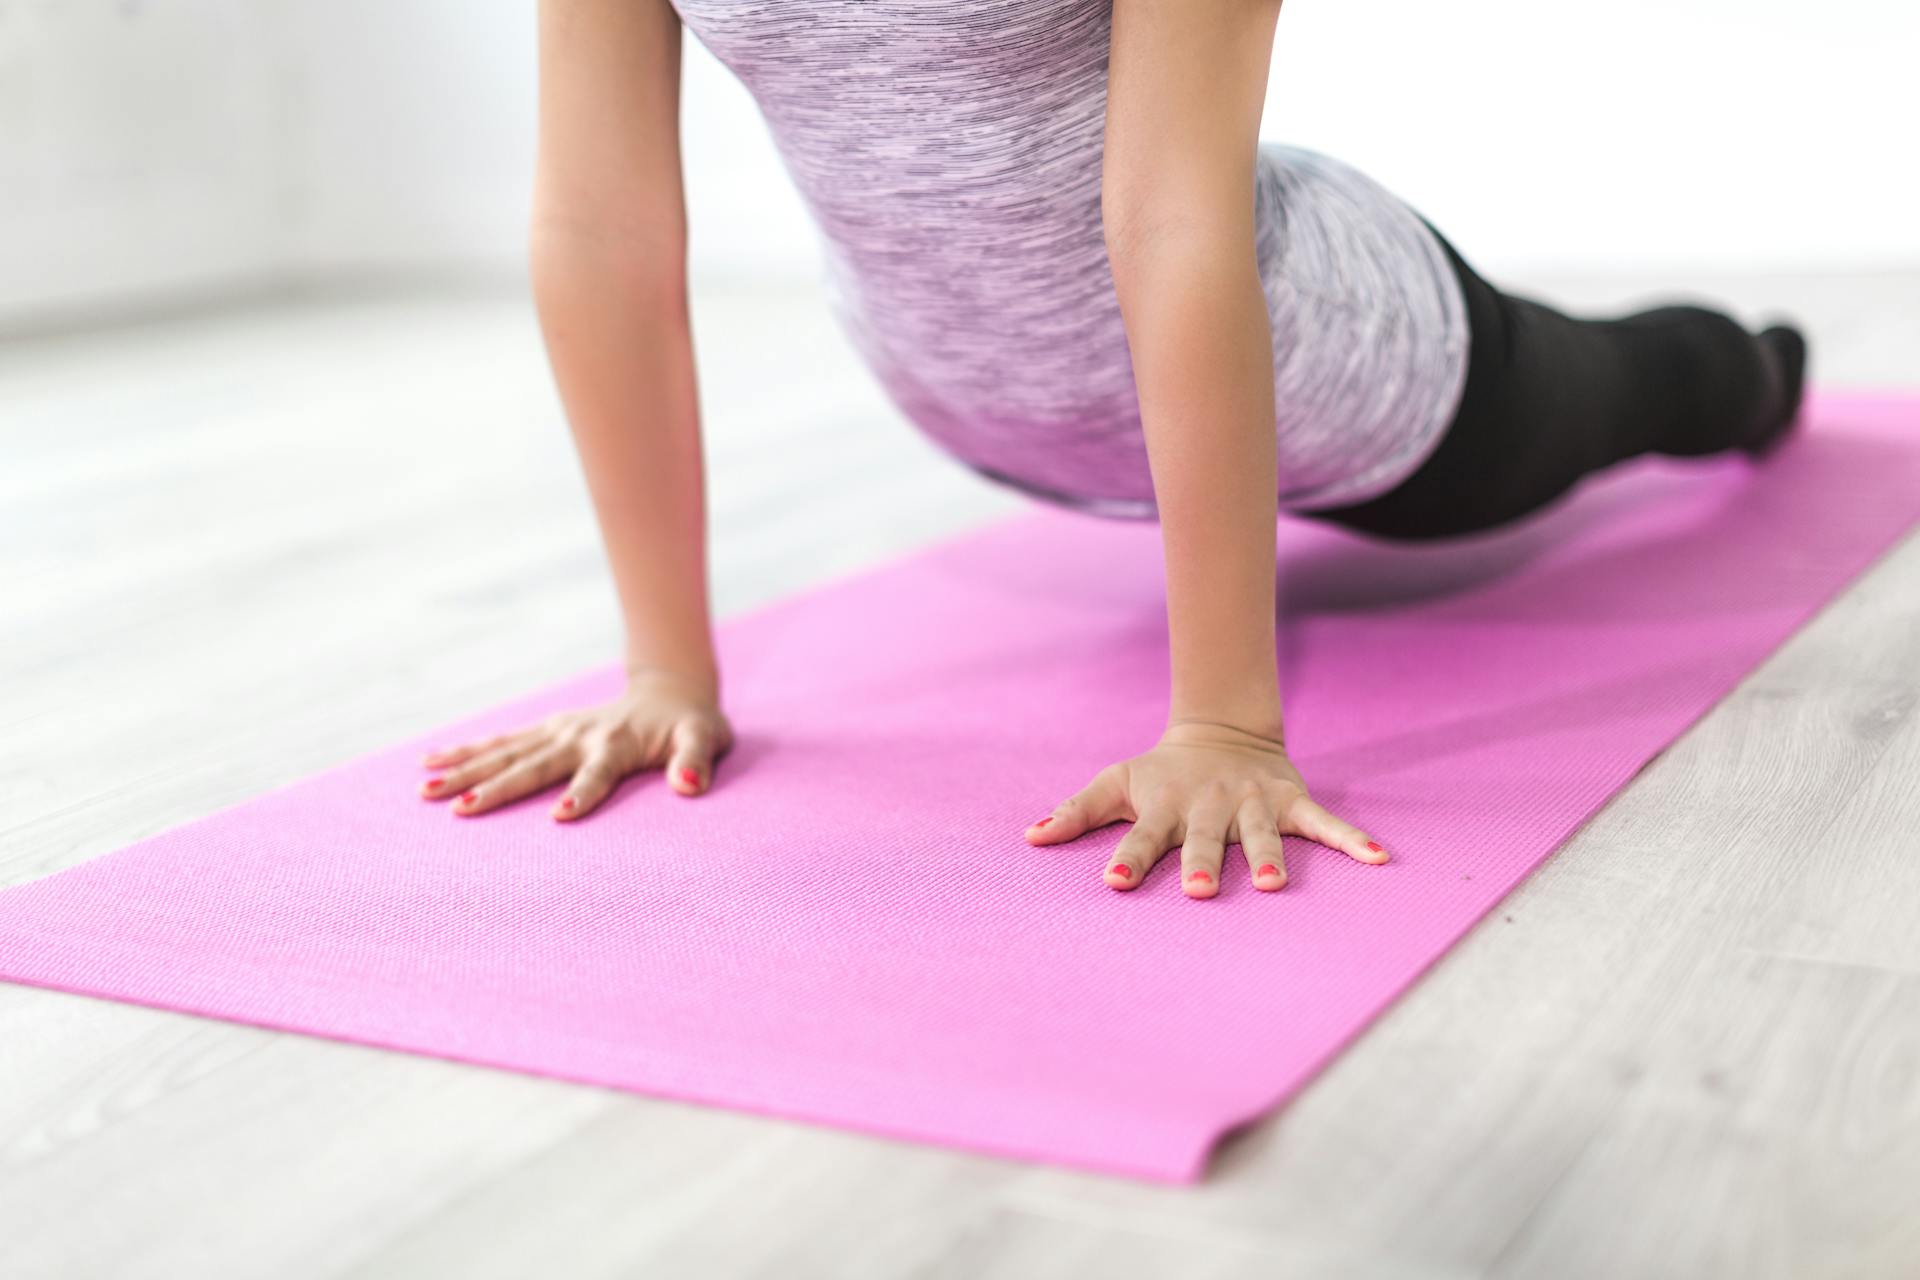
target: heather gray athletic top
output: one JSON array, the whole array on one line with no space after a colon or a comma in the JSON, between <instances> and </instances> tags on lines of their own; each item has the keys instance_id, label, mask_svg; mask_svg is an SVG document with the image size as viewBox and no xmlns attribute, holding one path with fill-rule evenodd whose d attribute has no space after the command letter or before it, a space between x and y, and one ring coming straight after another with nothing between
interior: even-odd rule
<instances>
[{"instance_id":1,"label":"heather gray athletic top","mask_svg":"<svg viewBox=\"0 0 1920 1280\"><path fill-rule=\"evenodd\" d=\"M817 226L834 314L901 411L939 445L980 472L1047 498L1109 514L1152 515L1153 493L1127 341L1106 255L1100 197L1111 0L672 0L686 25L752 92ZM1409 206L1357 170L1314 151L1267 142L1259 146L1256 215L1258 265L1272 318L1281 506L1314 507L1359 501L1391 489L1435 449L1463 388L1469 335L1461 290L1435 237Z\"/></svg>"}]
</instances>

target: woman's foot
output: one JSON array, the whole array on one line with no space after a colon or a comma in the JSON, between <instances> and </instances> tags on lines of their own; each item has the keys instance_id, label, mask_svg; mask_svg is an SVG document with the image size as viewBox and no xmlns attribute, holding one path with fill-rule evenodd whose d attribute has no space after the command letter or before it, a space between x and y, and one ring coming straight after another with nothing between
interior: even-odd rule
<instances>
[{"instance_id":1,"label":"woman's foot","mask_svg":"<svg viewBox=\"0 0 1920 1280\"><path fill-rule=\"evenodd\" d=\"M1802 332L1791 324L1781 323L1762 330L1756 337L1771 363L1770 375L1779 393L1770 399L1769 412L1759 425L1757 433L1739 447L1755 458L1762 458L1770 454L1790 433L1791 428L1799 419L1804 397L1807 343Z\"/></svg>"},{"instance_id":2,"label":"woman's foot","mask_svg":"<svg viewBox=\"0 0 1920 1280\"><path fill-rule=\"evenodd\" d=\"M1609 322L1621 335L1639 377L1647 386L1643 405L1651 451L1682 458L1717 455L1737 449L1757 459L1774 449L1799 413L1806 344L1798 329L1783 322L1755 334L1733 315L1712 307L1684 302L1653 306Z\"/></svg>"}]
</instances>

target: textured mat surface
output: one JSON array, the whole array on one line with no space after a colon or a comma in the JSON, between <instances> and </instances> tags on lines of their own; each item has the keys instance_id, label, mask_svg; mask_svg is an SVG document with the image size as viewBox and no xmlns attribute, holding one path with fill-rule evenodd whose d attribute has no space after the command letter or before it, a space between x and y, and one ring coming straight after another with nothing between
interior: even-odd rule
<instances>
[{"instance_id":1,"label":"textured mat surface","mask_svg":"<svg viewBox=\"0 0 1920 1280\"><path fill-rule=\"evenodd\" d=\"M1920 398L1817 393L1805 433L1769 462L1648 460L1591 480L1568 501L1523 526L1443 547L1391 548L1297 521L1281 527L1282 666L1291 744L1315 796L1382 838L1397 860L1375 869L1290 839L1291 886L1275 896L1254 892L1234 850L1216 900L1186 900L1171 860L1126 896L1098 877L1121 826L1048 850L1027 847L1021 830L1102 766L1152 743L1163 713L1166 674L1156 529L1043 511L728 623L722 653L741 742L707 797L683 800L654 778L629 783L598 815L562 828L538 801L470 820L414 796L421 750L611 693L617 673L601 671L0 895L0 977L39 985L581 1081L1165 1180L1197 1177L1218 1134L1281 1103L1623 784L1920 517Z\"/></svg>"}]
</instances>

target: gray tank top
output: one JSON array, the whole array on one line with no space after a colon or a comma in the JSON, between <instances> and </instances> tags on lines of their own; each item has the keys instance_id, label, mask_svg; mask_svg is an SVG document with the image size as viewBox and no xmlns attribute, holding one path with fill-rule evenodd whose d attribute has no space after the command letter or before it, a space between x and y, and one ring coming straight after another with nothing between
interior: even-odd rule
<instances>
[{"instance_id":1,"label":"gray tank top","mask_svg":"<svg viewBox=\"0 0 1920 1280\"><path fill-rule=\"evenodd\" d=\"M756 100L816 225L833 314L900 410L937 444L981 473L1046 498L1110 515L1152 516L1154 496L1126 336L1109 268L1099 207L1111 0L672 0L686 27L737 75ZM1434 234L1407 204L1352 167L1305 149L1266 141L1259 146L1256 197L1257 262L1272 319L1281 507L1305 508L1358 502L1391 489L1435 449L1463 390L1469 334L1459 285Z\"/></svg>"}]
</instances>

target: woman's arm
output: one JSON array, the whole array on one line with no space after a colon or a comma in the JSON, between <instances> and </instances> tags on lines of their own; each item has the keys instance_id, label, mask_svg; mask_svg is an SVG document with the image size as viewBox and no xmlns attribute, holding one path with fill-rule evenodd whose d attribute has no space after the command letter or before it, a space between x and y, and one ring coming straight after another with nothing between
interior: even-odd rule
<instances>
[{"instance_id":1,"label":"woman's arm","mask_svg":"<svg viewBox=\"0 0 1920 1280\"><path fill-rule=\"evenodd\" d=\"M708 788L715 759L732 744L731 728L721 713L707 589L704 478L686 274L687 231L678 135L681 27L669 0L542 0L539 12L539 132L530 250L534 298L550 361L599 522L625 623L627 691L606 705L559 714L515 733L430 754L425 763L448 771L421 786L431 800L458 796L453 812L467 817L569 780L552 813L561 820L581 817L601 803L623 775L665 765L673 789L690 796Z\"/></svg>"},{"instance_id":2,"label":"woman's arm","mask_svg":"<svg viewBox=\"0 0 1920 1280\"><path fill-rule=\"evenodd\" d=\"M1283 731L1275 649L1276 418L1270 320L1257 268L1254 233L1256 148L1279 0L1117 0L1113 13L1102 203L1111 268L1128 338L1165 546L1172 677L1171 720L1213 720L1278 741Z\"/></svg>"},{"instance_id":3,"label":"woman's arm","mask_svg":"<svg viewBox=\"0 0 1920 1280\"><path fill-rule=\"evenodd\" d=\"M1240 843L1257 887L1276 890L1286 881L1281 835L1301 834L1371 863L1386 860L1381 846L1313 801L1285 749L1275 641L1276 418L1270 320L1257 266L1254 220L1258 133L1280 0L1114 0L1101 205L1111 269L1127 333L1164 542L1171 669L1169 728L1153 749L1102 771L1088 786L1027 831L1032 843L1058 843L1113 821L1133 821L1104 873L1113 888L1134 888L1169 847L1180 845L1183 889L1193 897L1216 894L1226 844Z\"/></svg>"},{"instance_id":4,"label":"woman's arm","mask_svg":"<svg viewBox=\"0 0 1920 1280\"><path fill-rule=\"evenodd\" d=\"M539 128L530 248L535 301L550 360L600 524L625 622L629 671L662 670L717 693L706 584L704 478L686 277L687 232L679 143L680 23L668 0L543 0L540 6Z\"/></svg>"}]
</instances>

